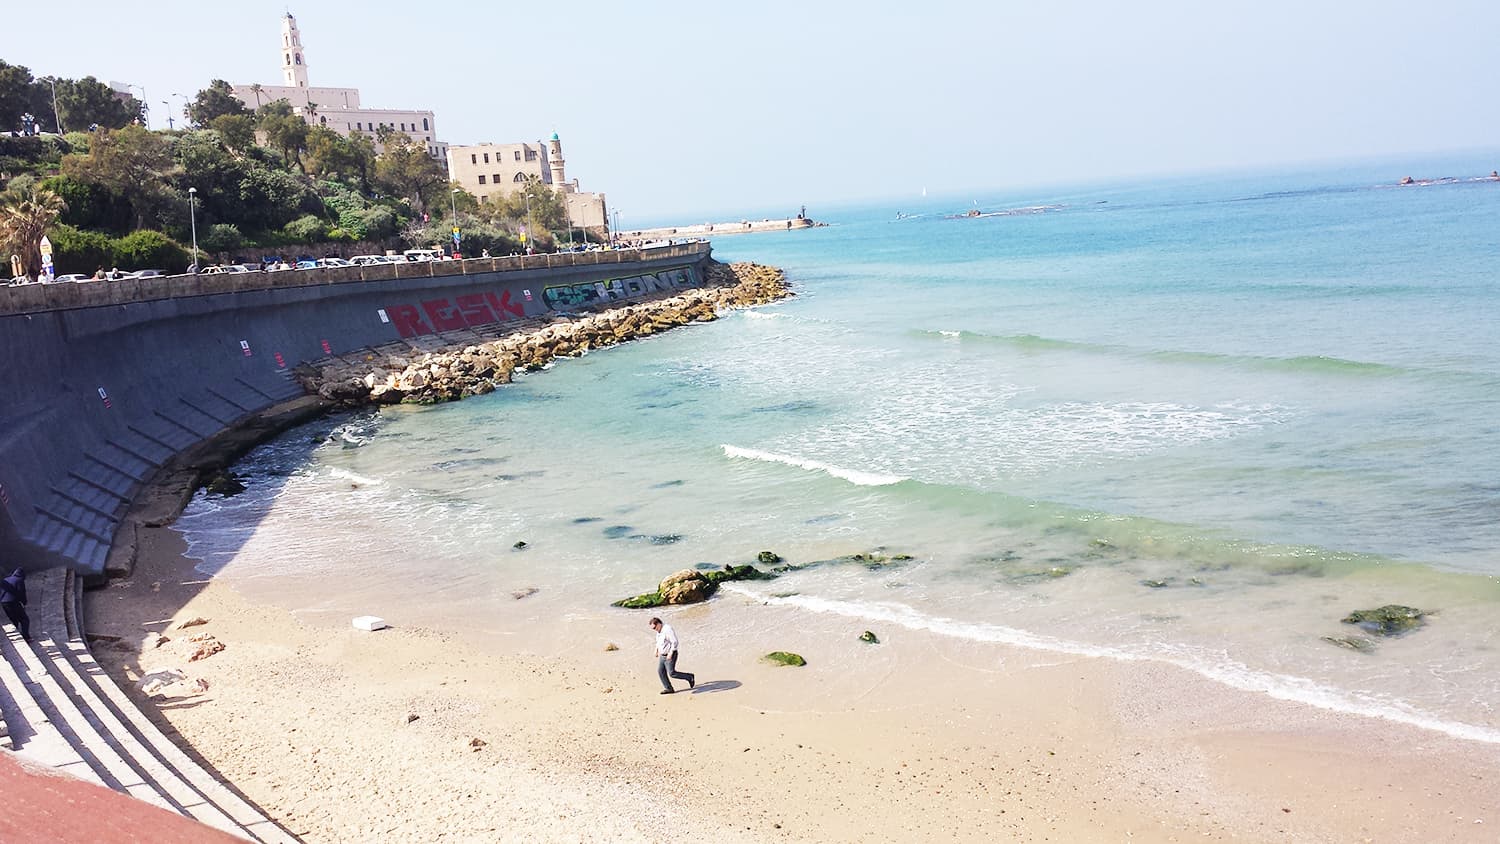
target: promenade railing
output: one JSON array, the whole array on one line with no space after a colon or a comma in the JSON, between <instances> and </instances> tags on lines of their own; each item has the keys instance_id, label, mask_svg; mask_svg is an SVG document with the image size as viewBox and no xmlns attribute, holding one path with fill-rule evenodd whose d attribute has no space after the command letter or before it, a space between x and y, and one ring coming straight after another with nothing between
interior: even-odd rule
<instances>
[{"instance_id":1,"label":"promenade railing","mask_svg":"<svg viewBox=\"0 0 1500 844\"><path fill-rule=\"evenodd\" d=\"M269 272L255 271L238 273L188 274L111 281L105 280L0 286L0 316L123 304L191 296L393 280L546 270L676 259L698 261L710 253L711 247L706 241L631 249L602 250L439 261L401 262Z\"/></svg>"}]
</instances>

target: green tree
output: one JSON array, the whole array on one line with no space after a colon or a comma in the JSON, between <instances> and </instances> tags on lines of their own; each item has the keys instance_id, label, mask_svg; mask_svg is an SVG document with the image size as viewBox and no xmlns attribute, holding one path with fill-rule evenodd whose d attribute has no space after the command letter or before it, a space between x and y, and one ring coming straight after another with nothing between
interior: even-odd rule
<instances>
[{"instance_id":1,"label":"green tree","mask_svg":"<svg viewBox=\"0 0 1500 844\"><path fill-rule=\"evenodd\" d=\"M168 180L175 170L175 164L161 135L137 126L126 126L115 131L101 130L91 135L88 155L70 154L61 161L63 174L77 180L101 185L120 196L130 207L136 228L146 228L153 209L170 199Z\"/></svg>"},{"instance_id":2,"label":"green tree","mask_svg":"<svg viewBox=\"0 0 1500 844\"><path fill-rule=\"evenodd\" d=\"M216 79L211 81L208 87L199 91L188 108L188 114L193 123L201 127L209 128L216 118L228 115L250 115L249 111L239 99L234 95L232 86L224 80Z\"/></svg>"},{"instance_id":3,"label":"green tree","mask_svg":"<svg viewBox=\"0 0 1500 844\"><path fill-rule=\"evenodd\" d=\"M41 185L62 197L66 206L60 222L83 229L98 230L110 230L122 228L121 223L129 218L129 209L120 198L103 186L61 175L45 179Z\"/></svg>"},{"instance_id":4,"label":"green tree","mask_svg":"<svg viewBox=\"0 0 1500 844\"><path fill-rule=\"evenodd\" d=\"M257 122L261 130L266 133L268 143L280 152L288 165L295 163L299 170L304 170L301 158L301 152L306 146L309 128L304 119L296 114L288 101L283 98L261 107L257 112Z\"/></svg>"},{"instance_id":5,"label":"green tree","mask_svg":"<svg viewBox=\"0 0 1500 844\"><path fill-rule=\"evenodd\" d=\"M96 125L101 128L119 129L132 123L141 117L141 103L133 97L127 97L122 101L111 88L90 75L78 80L56 80L57 111L64 126L77 130L86 129Z\"/></svg>"},{"instance_id":6,"label":"green tree","mask_svg":"<svg viewBox=\"0 0 1500 844\"><path fill-rule=\"evenodd\" d=\"M306 169L309 174L319 178L340 180L367 190L371 173L376 160L374 145L365 135L352 135L346 138L323 126L316 126L308 131L306 142Z\"/></svg>"},{"instance_id":7,"label":"green tree","mask_svg":"<svg viewBox=\"0 0 1500 844\"><path fill-rule=\"evenodd\" d=\"M512 221L517 225L525 225L534 237L545 231L567 231L567 215L562 194L543 182L534 175L529 175L521 189L488 203L487 207L494 217Z\"/></svg>"},{"instance_id":8,"label":"green tree","mask_svg":"<svg viewBox=\"0 0 1500 844\"><path fill-rule=\"evenodd\" d=\"M52 128L54 124L49 91L44 95L44 86L34 80L29 69L23 66L9 64L0 59L0 131L8 132L20 129L21 116L30 112L37 120L38 124L45 128Z\"/></svg>"},{"instance_id":9,"label":"green tree","mask_svg":"<svg viewBox=\"0 0 1500 844\"><path fill-rule=\"evenodd\" d=\"M324 206L321 200L310 191L304 180L289 172L252 165L241 182L239 188L242 211L234 221L247 231L277 231L300 215L324 213Z\"/></svg>"},{"instance_id":10,"label":"green tree","mask_svg":"<svg viewBox=\"0 0 1500 844\"><path fill-rule=\"evenodd\" d=\"M249 113L243 114L222 114L209 121L208 127L218 133L225 146L234 151L243 152L247 151L255 144L255 120Z\"/></svg>"},{"instance_id":11,"label":"green tree","mask_svg":"<svg viewBox=\"0 0 1500 844\"><path fill-rule=\"evenodd\" d=\"M6 254L18 254L22 258L23 274L34 277L40 273L42 265L39 243L48 229L56 223L65 206L61 197L39 185L30 185L0 196L0 242Z\"/></svg>"},{"instance_id":12,"label":"green tree","mask_svg":"<svg viewBox=\"0 0 1500 844\"><path fill-rule=\"evenodd\" d=\"M437 193L445 192L449 183L445 168L429 155L426 146L413 142L409 135L387 127L377 130L377 140L383 150L376 161L374 186L385 193L407 200L417 214L423 213Z\"/></svg>"}]
</instances>

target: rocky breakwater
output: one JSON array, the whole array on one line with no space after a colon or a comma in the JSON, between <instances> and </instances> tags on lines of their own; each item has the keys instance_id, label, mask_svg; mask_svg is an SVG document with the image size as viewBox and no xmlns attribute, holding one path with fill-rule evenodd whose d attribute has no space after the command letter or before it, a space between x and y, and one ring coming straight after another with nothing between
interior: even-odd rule
<instances>
[{"instance_id":1,"label":"rocky breakwater","mask_svg":"<svg viewBox=\"0 0 1500 844\"><path fill-rule=\"evenodd\" d=\"M695 322L712 321L728 310L766 303L793 295L780 269L747 262L727 265L712 261L705 272L705 285L670 297L619 306L574 317L559 317L542 326L532 325L495 340L438 351L408 354L367 354L352 362L346 358L325 360L299 368L298 377L308 391L346 405L410 403L433 404L487 393L511 381L514 371L539 369L556 358L576 355Z\"/></svg>"}]
</instances>

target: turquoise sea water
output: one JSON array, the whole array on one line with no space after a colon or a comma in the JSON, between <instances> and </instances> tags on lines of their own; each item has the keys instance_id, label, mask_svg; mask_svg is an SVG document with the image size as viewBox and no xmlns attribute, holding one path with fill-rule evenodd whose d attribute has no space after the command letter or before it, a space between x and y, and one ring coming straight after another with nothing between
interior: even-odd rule
<instances>
[{"instance_id":1,"label":"turquoise sea water","mask_svg":"<svg viewBox=\"0 0 1500 844\"><path fill-rule=\"evenodd\" d=\"M1001 644L1130 661L1159 659L1240 689L1500 744L1500 182L1466 180L1494 167L1479 157L1339 171L1307 171L881 204L817 213L826 229L719 239L715 257L780 265L798 289L795 299L558 364L491 395L433 409L401 408L324 422L289 434L246 459L250 490L234 500L197 499L179 523L204 568L232 581L277 585L300 610L363 611L373 594L393 596L386 617L418 606L421 623L514 632L538 615L588 615L684 566L747 562L765 548L800 564L874 549L915 559L877 568L837 561L727 590L737 606L775 605L831 638L877 627L884 639L917 630L962 641L980 653ZM1432 611L1425 628L1356 653L1322 638L1365 634L1339 620L1350 611L1392 603ZM1464 178L1462 182L1396 188L1405 175ZM1046 211L951 219L946 215L1038 207ZM359 583L360 606L341 601L351 582Z\"/></svg>"}]
</instances>

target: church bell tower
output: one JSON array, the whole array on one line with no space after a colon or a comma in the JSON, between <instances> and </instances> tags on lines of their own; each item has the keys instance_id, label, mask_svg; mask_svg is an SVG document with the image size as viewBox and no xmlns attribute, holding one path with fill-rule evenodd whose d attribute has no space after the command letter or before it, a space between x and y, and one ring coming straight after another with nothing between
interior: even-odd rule
<instances>
[{"instance_id":1,"label":"church bell tower","mask_svg":"<svg viewBox=\"0 0 1500 844\"><path fill-rule=\"evenodd\" d=\"M300 34L294 17L289 11L282 21L283 44L282 48L284 80L286 86L304 88L308 87L308 78L306 62L300 42Z\"/></svg>"}]
</instances>

